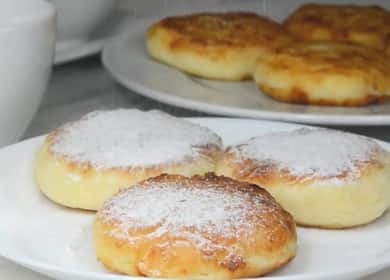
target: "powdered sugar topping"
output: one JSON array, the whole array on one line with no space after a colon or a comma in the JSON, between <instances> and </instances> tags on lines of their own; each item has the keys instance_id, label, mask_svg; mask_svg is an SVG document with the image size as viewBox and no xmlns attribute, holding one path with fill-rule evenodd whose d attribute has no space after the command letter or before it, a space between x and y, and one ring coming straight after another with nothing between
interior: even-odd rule
<instances>
[{"instance_id":1,"label":"powdered sugar topping","mask_svg":"<svg viewBox=\"0 0 390 280\"><path fill-rule=\"evenodd\" d=\"M158 111L145 112L133 109L120 109L111 111L99 111L90 113L77 122L65 125L55 133L54 143L51 148L52 152L66 157L81 164L86 163L91 164L98 169L138 167L145 167L193 159L201 155L199 146L212 145L219 148L222 144L219 137L208 129Z\"/></svg>"},{"instance_id":2,"label":"powdered sugar topping","mask_svg":"<svg viewBox=\"0 0 390 280\"><path fill-rule=\"evenodd\" d=\"M378 153L383 153L384 151L376 142L366 137L334 130L324 129L299 129L291 132L285 132L273 133L257 137L250 139L247 143L233 147L232 150L238 156L239 160L252 159L258 162L262 165L287 171L293 176L310 178L323 178L332 179L334 183L342 178L344 180L357 178L360 174L361 169L361 165L377 159Z\"/></svg>"},{"instance_id":3,"label":"powdered sugar topping","mask_svg":"<svg viewBox=\"0 0 390 280\"><path fill-rule=\"evenodd\" d=\"M179 182L154 182L153 180L146 183L134 186L114 197L104 205L98 213L98 217L107 222L113 222L117 225L115 230L110 233L114 236L132 242L138 238L128 234L128 231L154 229L145 237L150 238L157 238L169 232L172 236L185 238L203 250L213 251L226 248L220 238L237 238L243 240L252 234L256 228L262 227L271 234L273 229L279 226L288 228L280 207L275 201L257 192L247 192L239 187L235 189L230 185L234 181L227 181L221 184L205 181L199 183L186 180ZM219 242L212 241L219 238Z\"/></svg>"}]
</instances>

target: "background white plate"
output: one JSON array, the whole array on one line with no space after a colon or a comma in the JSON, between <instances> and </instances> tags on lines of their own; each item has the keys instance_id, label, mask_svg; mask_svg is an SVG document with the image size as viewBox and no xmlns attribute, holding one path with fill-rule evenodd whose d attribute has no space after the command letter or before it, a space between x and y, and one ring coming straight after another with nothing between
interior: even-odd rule
<instances>
[{"instance_id":1,"label":"background white plate","mask_svg":"<svg viewBox=\"0 0 390 280\"><path fill-rule=\"evenodd\" d=\"M11 146L0 151L0 255L32 269L58 279L125 279L125 277L107 272L96 260L91 239L91 227L94 215L90 212L67 209L50 202L40 193L33 179L33 167L35 154L44 139L40 137ZM322 279L355 279L382 269L390 265L390 212L383 217L368 226L347 230L324 230L299 228L299 251L296 259L282 269L263 279L293 280ZM214 130L222 136L226 144L236 143L252 136L268 132L296 129L298 125L250 120L206 118L192 120ZM381 143L385 148L390 149L390 143Z\"/></svg>"},{"instance_id":2,"label":"background white plate","mask_svg":"<svg viewBox=\"0 0 390 280\"><path fill-rule=\"evenodd\" d=\"M118 6L108 18L93 30L88 38L74 38L68 41L64 40L57 40L56 45L54 64L56 65L68 62L96 54L103 50L104 43L123 30L131 28L131 22L134 16L131 10Z\"/></svg>"},{"instance_id":3,"label":"background white plate","mask_svg":"<svg viewBox=\"0 0 390 280\"><path fill-rule=\"evenodd\" d=\"M272 99L259 91L253 81L235 82L227 82L206 80L187 75L171 67L159 63L153 60L147 55L144 45L146 28L152 21L136 21L128 30L128 34L114 39L104 47L102 59L106 68L119 83L140 94L164 103L176 106L214 114L266 119L316 124L337 125L390 125L390 101L383 104L353 108L299 105L280 102ZM278 10L273 6L274 11L285 11L280 6ZM275 12L275 17L281 17Z\"/></svg>"},{"instance_id":4,"label":"background white plate","mask_svg":"<svg viewBox=\"0 0 390 280\"><path fill-rule=\"evenodd\" d=\"M64 42L57 42L56 47L54 63L56 65L75 60L81 58L93 55L99 53L103 47L104 41L109 38L100 38L102 39L88 40L90 41L72 43Z\"/></svg>"}]
</instances>

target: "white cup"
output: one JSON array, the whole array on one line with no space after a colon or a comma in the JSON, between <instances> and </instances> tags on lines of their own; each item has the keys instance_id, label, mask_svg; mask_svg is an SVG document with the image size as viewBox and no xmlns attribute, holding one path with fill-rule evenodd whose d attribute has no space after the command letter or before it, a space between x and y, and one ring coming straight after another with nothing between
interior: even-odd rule
<instances>
[{"instance_id":1,"label":"white cup","mask_svg":"<svg viewBox=\"0 0 390 280\"><path fill-rule=\"evenodd\" d=\"M58 44L59 42L58 48L65 48L71 45L80 44L88 40L88 38L91 34L113 11L117 0L51 0L56 6L58 14Z\"/></svg>"},{"instance_id":2,"label":"white cup","mask_svg":"<svg viewBox=\"0 0 390 280\"><path fill-rule=\"evenodd\" d=\"M56 30L56 13L53 5L44 0L1 0L0 3L0 147L14 142L20 139L30 123L38 108L47 86L51 71L54 54Z\"/></svg>"}]
</instances>

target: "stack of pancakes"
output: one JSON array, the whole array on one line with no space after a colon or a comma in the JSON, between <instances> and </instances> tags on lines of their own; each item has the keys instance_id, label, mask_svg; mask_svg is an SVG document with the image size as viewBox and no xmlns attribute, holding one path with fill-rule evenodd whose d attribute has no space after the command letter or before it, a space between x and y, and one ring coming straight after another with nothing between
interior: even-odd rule
<instances>
[{"instance_id":1,"label":"stack of pancakes","mask_svg":"<svg viewBox=\"0 0 390 280\"><path fill-rule=\"evenodd\" d=\"M146 44L149 55L159 61L177 68L187 73L208 79L233 80L254 79L262 92L277 100L294 103L336 106L360 106L382 102L390 95L390 12L380 7L374 6L339 5L319 5L309 4L301 7L282 24L260 15L245 12L205 13L165 18L150 27L147 35Z\"/></svg>"}]
</instances>

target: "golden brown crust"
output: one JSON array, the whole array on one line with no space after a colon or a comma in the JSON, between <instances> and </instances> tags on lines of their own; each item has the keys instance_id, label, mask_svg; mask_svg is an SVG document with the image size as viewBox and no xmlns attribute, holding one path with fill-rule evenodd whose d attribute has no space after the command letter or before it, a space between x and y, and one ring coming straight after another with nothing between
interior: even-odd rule
<instances>
[{"instance_id":1,"label":"golden brown crust","mask_svg":"<svg viewBox=\"0 0 390 280\"><path fill-rule=\"evenodd\" d=\"M278 158L265 155L257 159L250 156L255 157L256 152L245 148L245 144L229 147L225 151L224 155L217 165L217 173L247 182L260 185L268 190L280 204L293 215L296 222L300 226L331 229L339 229L350 228L365 225L374 221L381 216L390 206L390 191L388 185L390 170L390 160L389 153L379 147L372 147L371 152L363 152L370 157L357 157L347 165L342 168L336 166L341 163L336 159L348 145L348 142L344 142L345 148L340 147L335 143L335 150L328 152L336 154L323 162L326 172L311 164L309 160L300 163L290 164L290 168L278 163ZM322 159L321 155L324 151L322 145L315 142L307 144L308 148L306 152L311 151L313 155L313 160ZM287 154L296 153L297 158L306 153L300 149L307 146L305 144L291 150L286 146L280 145L285 148L280 150L282 157L284 150ZM259 148L260 155L269 148L264 142ZM329 166L337 167L338 173L329 172ZM332 137L327 137L325 133L321 140L326 139L332 144ZM318 147L318 154L313 148ZM352 154L345 156L352 159ZM287 133L284 139L289 139ZM353 147L359 147L358 143ZM298 171L294 170L298 166Z\"/></svg>"},{"instance_id":2,"label":"golden brown crust","mask_svg":"<svg viewBox=\"0 0 390 280\"><path fill-rule=\"evenodd\" d=\"M198 155L192 158L183 158L173 162L169 162L147 166L135 166L113 167L101 169L86 161L81 162L65 154L57 153L53 147L63 131L60 127L48 135L44 143L38 153L35 168L35 175L39 188L48 198L57 203L68 207L89 210L97 210L102 206L103 202L121 189L125 188L148 178L156 176L162 173L182 174L188 176L196 174L203 174L207 172L215 170L216 163L222 153L221 147L213 144L209 144L196 147Z\"/></svg>"},{"instance_id":3,"label":"golden brown crust","mask_svg":"<svg viewBox=\"0 0 390 280\"><path fill-rule=\"evenodd\" d=\"M278 262L260 270L253 267L246 267L245 270L248 275L254 275L257 277L263 276L269 273L277 270L285 266L295 258L295 254L291 254L284 259ZM214 275L216 269L212 265L209 272L207 269L203 269L204 277L196 277L191 279L208 279L212 280L221 279L231 279L241 277L239 273L243 274L243 272L232 269L229 269L230 273L229 272L225 273L218 273L218 277ZM104 266L109 270L115 273L124 274L144 276L148 277L147 273L142 272L142 269L134 268L133 273L128 273L119 268L118 267L113 258L108 257L99 258L99 261L104 262ZM192 251L187 248L185 254L190 257L190 261L187 269L179 269L179 273L184 277L191 277L190 274L192 272L191 267L199 267L205 264L203 259L197 259L197 252ZM132 250L135 248L126 248L126 245L119 243L113 243L111 239L105 237L104 240L99 240L99 243L107 248L111 248L115 247L115 249L121 248L122 249ZM175 267L183 265L178 262L170 262L169 264L172 268ZM142 255L142 251L141 249L137 255ZM231 276L231 271L234 275L238 276ZM183 259L183 254L179 257ZM207 271L210 274L206 274ZM102 229L105 230L110 230L108 229Z\"/></svg>"},{"instance_id":4,"label":"golden brown crust","mask_svg":"<svg viewBox=\"0 0 390 280\"><path fill-rule=\"evenodd\" d=\"M203 13L165 18L151 27L147 34L147 50L152 57L162 62L173 66L190 74L211 79L240 80L250 78L253 72L253 66L256 59L267 54L277 48L290 42L294 39L283 26L269 19L253 13L234 12L226 13Z\"/></svg>"},{"instance_id":5,"label":"golden brown crust","mask_svg":"<svg viewBox=\"0 0 390 280\"><path fill-rule=\"evenodd\" d=\"M279 69L286 68L292 68L298 71L309 71L320 75L312 77L317 78L319 83L321 79L321 74L328 74L333 73L342 74L346 74L355 72L360 73L373 72L378 75L385 76L389 74L390 59L386 58L379 52L359 46L339 43L323 42L310 43L298 42L279 49L272 57L271 63L273 67ZM367 79L373 79L370 75ZM288 61L284 60L285 57Z\"/></svg>"},{"instance_id":6,"label":"golden brown crust","mask_svg":"<svg viewBox=\"0 0 390 280\"><path fill-rule=\"evenodd\" d=\"M371 104L377 104L385 102L389 97L373 95L368 92L362 96L358 98L350 99L339 101L326 98L313 99L310 94L302 89L295 87L290 90L283 90L278 88L270 87L263 85L259 85L259 89L266 94L271 97L277 100L289 103L302 104L308 105L329 106L357 107L370 105Z\"/></svg>"},{"instance_id":7,"label":"golden brown crust","mask_svg":"<svg viewBox=\"0 0 390 280\"><path fill-rule=\"evenodd\" d=\"M386 10L378 6L337 5L308 4L301 7L296 11L286 20L285 25L293 34L304 40L339 41L350 42L374 48L381 51L385 50L390 41L390 13Z\"/></svg>"},{"instance_id":8,"label":"golden brown crust","mask_svg":"<svg viewBox=\"0 0 390 280\"><path fill-rule=\"evenodd\" d=\"M192 159L192 160L184 158L175 162L165 163L145 167L143 166L137 167L139 166L114 167L105 169L103 172L116 172L129 177L138 177L140 175L145 178L153 177L166 172L163 171L168 168L179 168L183 165L188 164L199 159L199 158ZM61 137L61 129L57 129L48 135L45 141L48 145L48 151L51 156L65 163L70 173L75 173L73 172L82 173L86 177L91 176L98 171L96 169L90 162L81 162L69 157L69 156L57 153L52 148L56 141L56 137ZM221 148L215 145L209 144L211 145L197 146L196 148L202 159L207 159L211 161L218 161L222 153ZM145 174L154 174L146 177Z\"/></svg>"},{"instance_id":9,"label":"golden brown crust","mask_svg":"<svg viewBox=\"0 0 390 280\"><path fill-rule=\"evenodd\" d=\"M278 100L292 103L322 105L343 106L361 106L383 102L390 93L390 59L380 52L367 48L348 44L325 42L309 42L305 43L294 43L280 49L266 58L258 61L255 77L259 87L263 92Z\"/></svg>"},{"instance_id":10,"label":"golden brown crust","mask_svg":"<svg viewBox=\"0 0 390 280\"><path fill-rule=\"evenodd\" d=\"M228 13L202 13L185 16L170 17L162 20L151 29L153 34L153 28L161 28L175 32L178 36L177 40L172 40L170 44L172 49L179 49L197 46L203 49L218 47L236 47L240 48L245 47L253 47L276 48L289 42L292 38L281 25L265 17L249 12L230 12Z\"/></svg>"},{"instance_id":11,"label":"golden brown crust","mask_svg":"<svg viewBox=\"0 0 390 280\"><path fill-rule=\"evenodd\" d=\"M265 236L266 241L272 239L272 242L262 242L258 244L259 249L268 251L270 253L284 245L285 241L295 234L295 224L290 214L283 209L266 190L256 185L244 182L237 181L225 176L217 176L213 173L208 173L203 176L199 175L195 175L189 178L179 175L173 175L163 174L146 180L136 185L146 189L154 185L163 183L168 185L170 184L175 185L179 184L181 189L200 189L222 191L225 193L239 193L242 195L249 195L250 199L246 201L247 205L251 205L251 208L256 209L256 204L259 201L255 199L260 199L264 207L270 208L269 212L261 213L246 213L245 218L247 222L256 225L259 229L265 225L270 228L277 228L281 235ZM127 227L128 233L141 234L150 233L150 227L145 231L139 232L138 227L132 228L130 223ZM232 240L220 235L215 236L207 236L207 238L214 238L222 242L228 242ZM272 230L261 231L265 234L275 234ZM100 211L99 217L105 219L104 211ZM122 193L131 192L133 188L121 191ZM116 226L115 221L110 220L109 225ZM193 233L204 234L204 233L189 229ZM237 265L226 263L229 268ZM281 224L282 219L285 223ZM226 227L226 231L230 230ZM277 239L281 242L276 242ZM261 217L259 220L259 214Z\"/></svg>"},{"instance_id":12,"label":"golden brown crust","mask_svg":"<svg viewBox=\"0 0 390 280\"><path fill-rule=\"evenodd\" d=\"M246 182L252 182L262 186L266 186L268 190L276 185L294 186L294 188L304 188L319 181L325 181L334 178L341 180L347 179L350 174L346 172L336 176L318 176L312 175L308 178L304 176L298 176L292 174L286 170L282 170L277 166L266 161L262 162L253 159L245 158L243 159L236 153L237 147L233 146L227 148L219 164L225 166L230 170L232 178ZM379 159L361 162L355 162L354 166L359 167L359 178L365 176L375 170L380 170L384 169L384 164Z\"/></svg>"},{"instance_id":13,"label":"golden brown crust","mask_svg":"<svg viewBox=\"0 0 390 280\"><path fill-rule=\"evenodd\" d=\"M225 193L238 195L252 206L247 209L260 209L258 203L262 203L267 211L254 210L243 213L241 217L230 217L234 219L243 219L243 224L249 224L254 227L254 231L226 228L226 233L200 230L194 220L194 225L185 227L179 232L173 229L156 236L157 231L161 233L160 225L154 225L141 229L130 222L126 225L127 239L109 233L120 232L123 221L110 217L109 202L98 213L95 225L95 242L99 259L113 271L135 275L182 278L207 279L229 279L239 277L259 276L269 272L288 262L295 256L296 236L295 223L290 214L281 208L267 191L255 185L236 181L227 177L219 176L210 173L204 176L194 176L190 178L176 175L163 175L144 181L135 187L121 192L131 196L131 192L141 188L145 190L159 184L166 186L180 186L181 189L191 191L195 189L209 191L221 191ZM110 256L117 254L134 260L126 268L113 260L104 253L112 249L116 252ZM195 240L208 240L211 244L206 246L198 244ZM228 234L233 231L240 231L240 236L232 236Z\"/></svg>"}]
</instances>

